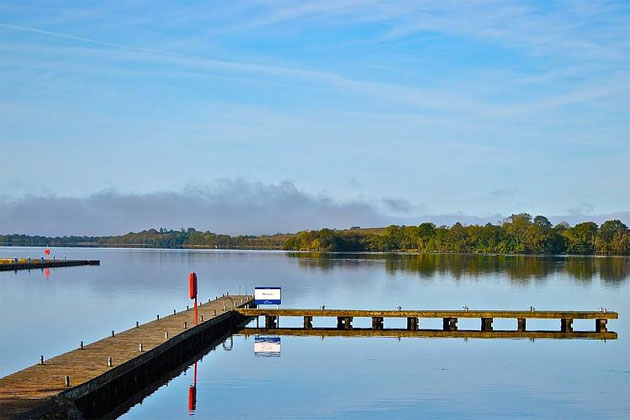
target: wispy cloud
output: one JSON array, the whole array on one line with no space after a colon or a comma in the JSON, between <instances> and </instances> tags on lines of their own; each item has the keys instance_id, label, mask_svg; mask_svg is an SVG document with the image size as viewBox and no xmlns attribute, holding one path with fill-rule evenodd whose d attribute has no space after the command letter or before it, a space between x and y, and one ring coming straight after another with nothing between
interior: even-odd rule
<instances>
[{"instance_id":1,"label":"wispy cloud","mask_svg":"<svg viewBox=\"0 0 630 420\"><path fill-rule=\"evenodd\" d=\"M438 88L419 87L414 84L401 84L351 78L334 71L327 71L256 62L224 60L178 53L170 51L114 42L19 25L0 23L0 28L27 32L106 47L107 49L94 49L65 46L53 48L29 45L19 45L22 50L41 51L76 58L77 54L91 56L98 55L124 63L142 62L168 65L194 72L222 73L258 75L264 75L278 79L282 78L337 88L360 94L406 104L426 110L438 110L465 113L482 117L498 117L536 112L592 100L629 91L630 87L627 83L627 75L608 76L604 79L594 80L590 83L573 84L572 89L511 102L496 103L486 95L482 98L461 90ZM274 17L268 19L269 23L320 13L327 15L359 13L359 20L368 18L363 16L359 2L350 2L342 6L325 2L303 7L291 3L285 8L270 13ZM454 19L453 14L446 14L442 8L440 12L419 12L423 24L413 30L449 31L461 27L459 19L444 25L443 19ZM94 66L69 65L66 60L56 63L54 58L47 59L40 57L43 61L32 65L62 66L67 71L107 72L112 73L113 69ZM506 32L510 22L518 18L522 12L504 12L494 13L498 16L483 18L500 20ZM403 8L394 7L389 13L397 17L413 15L408 4ZM538 22L527 30L537 33L536 29L547 23ZM456 16L463 21L476 20L467 15L460 15L457 11ZM484 31L479 28L469 28L471 36ZM522 78L529 82L545 80L546 76L537 78ZM435 14L443 16L431 25L425 22L436 20ZM502 21L507 13L511 19L507 22ZM375 2L375 8L383 8L382 4ZM624 54L616 59L626 60ZM475 15L479 15L479 11L475 9Z\"/></svg>"}]
</instances>

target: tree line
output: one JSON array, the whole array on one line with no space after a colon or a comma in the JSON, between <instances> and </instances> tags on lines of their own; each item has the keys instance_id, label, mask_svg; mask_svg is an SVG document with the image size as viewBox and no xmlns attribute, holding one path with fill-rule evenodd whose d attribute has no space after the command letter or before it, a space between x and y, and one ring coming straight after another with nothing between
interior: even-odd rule
<instances>
[{"instance_id":1,"label":"tree line","mask_svg":"<svg viewBox=\"0 0 630 420\"><path fill-rule=\"evenodd\" d=\"M358 230L341 231L326 229L299 232L287 240L285 249L335 252L354 251L368 251L391 252L400 251L428 253L484 253L507 254L573 254L630 255L630 233L627 226L618 220L606 221L600 226L593 222L584 222L571 227L566 222L553 226L545 216L533 217L526 213L511 215L500 224L473 225L467 226L457 223L450 227L424 223L417 226L403 226L393 225L386 228L383 233L371 233Z\"/></svg>"},{"instance_id":2,"label":"tree line","mask_svg":"<svg viewBox=\"0 0 630 420\"><path fill-rule=\"evenodd\" d=\"M71 236L55 237L20 235L0 235L0 246L74 246L119 247L184 248L258 249L276 249L333 252L362 252L367 251L390 252L448 253L535 254L571 254L630 255L630 233L627 226L618 220L606 221L600 226L592 222L583 222L572 227L564 222L553 226L546 217L523 213L512 215L499 224L473 225L465 226L459 223L449 226L437 226L432 223L423 223L417 226L403 226L393 225L386 228L365 230L355 227L349 230L326 229L303 231L293 234L264 235L260 236L246 235L233 236L199 231L192 228L177 230L161 228L115 236Z\"/></svg>"},{"instance_id":3,"label":"tree line","mask_svg":"<svg viewBox=\"0 0 630 420\"><path fill-rule=\"evenodd\" d=\"M285 243L284 235L262 236L253 236L245 235L235 236L197 231L193 228L176 230L161 228L158 230L152 229L115 236L73 236L53 237L21 235L17 234L9 235L0 235L0 245L9 246L45 246L86 247L133 247L156 248L210 248L233 249L282 249Z\"/></svg>"}]
</instances>

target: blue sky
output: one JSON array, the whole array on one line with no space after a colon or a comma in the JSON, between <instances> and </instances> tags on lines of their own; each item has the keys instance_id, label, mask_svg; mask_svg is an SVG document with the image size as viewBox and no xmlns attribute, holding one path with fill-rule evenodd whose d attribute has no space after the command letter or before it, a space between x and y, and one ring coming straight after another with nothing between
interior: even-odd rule
<instances>
[{"instance_id":1,"label":"blue sky","mask_svg":"<svg viewBox=\"0 0 630 420\"><path fill-rule=\"evenodd\" d=\"M402 218L441 214L494 215L525 211L535 214L602 214L630 210L630 6L629 2L419 1L314 1L290 0L210 2L122 1L4 1L0 1L0 194L5 202L33 198L86 199L104 193L127 197L211 190L208 200L243 193L243 189L230 193L226 186L261 192L288 186L292 193L338 206L366 205L376 214Z\"/></svg>"}]
</instances>

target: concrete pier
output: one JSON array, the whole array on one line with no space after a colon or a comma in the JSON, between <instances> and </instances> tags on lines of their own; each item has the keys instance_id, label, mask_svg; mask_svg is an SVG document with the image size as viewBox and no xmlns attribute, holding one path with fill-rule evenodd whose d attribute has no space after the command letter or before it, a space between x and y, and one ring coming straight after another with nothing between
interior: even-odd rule
<instances>
[{"instance_id":1,"label":"concrete pier","mask_svg":"<svg viewBox=\"0 0 630 420\"><path fill-rule=\"evenodd\" d=\"M7 260L3 258L0 262L0 271L12 271L30 269L61 267L73 266L92 265L100 265L100 260L69 260L39 259L33 259L29 260L25 259L19 259L16 263L14 259Z\"/></svg>"},{"instance_id":2,"label":"concrete pier","mask_svg":"<svg viewBox=\"0 0 630 420\"><path fill-rule=\"evenodd\" d=\"M77 344L77 349L50 359L44 358L43 362L0 379L0 413L3 418L60 418L101 417L133 394L138 392L206 347L211 340L230 331L249 319L235 311L251 302L251 296L232 296L228 295L202 305L197 309L184 310L120 332L91 344ZM195 314L204 316L204 322L195 322Z\"/></svg>"}]
</instances>

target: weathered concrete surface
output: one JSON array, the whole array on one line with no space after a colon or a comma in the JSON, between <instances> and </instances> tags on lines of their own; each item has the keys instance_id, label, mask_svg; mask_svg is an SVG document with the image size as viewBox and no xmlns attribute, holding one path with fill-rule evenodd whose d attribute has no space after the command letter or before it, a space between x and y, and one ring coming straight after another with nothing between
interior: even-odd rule
<instances>
[{"instance_id":1,"label":"weathered concrete surface","mask_svg":"<svg viewBox=\"0 0 630 420\"><path fill-rule=\"evenodd\" d=\"M138 380L137 368L160 362L153 369L178 363L178 357L187 354L180 344L195 341L197 346L201 346L199 336L211 336L212 330L237 319L246 319L233 310L239 306L248 304L251 300L251 296L226 296L199 306L197 315L205 321L195 324L195 312L193 308L146 323L85 346L45 361L43 365L35 365L0 379L0 414L3 418L40 417L43 412L53 416L55 411L50 408L58 405L60 401L79 401L112 382L117 381L128 373L134 371L135 380ZM142 373L141 380L151 379L157 373L149 371ZM70 376L70 387L65 386L65 376ZM117 395L107 395L107 399L117 400ZM111 356L113 365L108 367L108 360ZM139 352L139 344L143 344L143 351ZM112 391L118 393L118 387ZM167 355L168 359L161 360Z\"/></svg>"}]
</instances>

